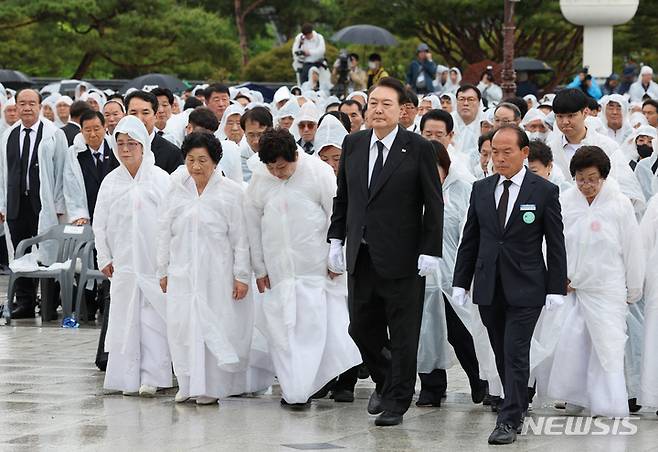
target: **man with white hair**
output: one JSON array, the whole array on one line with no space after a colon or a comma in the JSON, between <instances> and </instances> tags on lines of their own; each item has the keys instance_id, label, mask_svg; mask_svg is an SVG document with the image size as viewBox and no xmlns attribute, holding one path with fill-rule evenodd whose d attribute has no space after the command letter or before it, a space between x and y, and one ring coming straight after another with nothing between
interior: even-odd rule
<instances>
[{"instance_id":1,"label":"man with white hair","mask_svg":"<svg viewBox=\"0 0 658 452\"><path fill-rule=\"evenodd\" d=\"M640 72L640 79L631 85L629 92L630 102L642 102L646 94L653 99L658 99L658 84L653 81L653 69L649 66L643 66Z\"/></svg>"}]
</instances>

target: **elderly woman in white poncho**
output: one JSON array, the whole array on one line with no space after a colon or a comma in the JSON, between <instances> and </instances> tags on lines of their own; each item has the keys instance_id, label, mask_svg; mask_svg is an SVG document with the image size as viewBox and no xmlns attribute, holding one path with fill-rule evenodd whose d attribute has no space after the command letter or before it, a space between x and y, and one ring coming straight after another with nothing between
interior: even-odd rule
<instances>
[{"instance_id":1,"label":"elderly woman in white poncho","mask_svg":"<svg viewBox=\"0 0 658 452\"><path fill-rule=\"evenodd\" d=\"M570 294L567 299L576 304L564 322L556 348L550 374L547 378L538 376L538 394L546 383L546 395L552 399L566 401L569 412L579 412L587 409L594 416L623 417L629 414L628 398L624 372L624 354L627 337L626 330L627 304L636 302L641 298L644 279L644 257L638 226L631 203L621 192L613 179L607 179L611 166L610 160L603 150L596 146L584 146L577 150L570 163L571 174L575 177L576 185L561 196L564 220Z\"/></svg>"},{"instance_id":2,"label":"elderly woman in white poncho","mask_svg":"<svg viewBox=\"0 0 658 452\"><path fill-rule=\"evenodd\" d=\"M310 397L332 379L361 362L360 353L348 333L348 313L346 299L346 284L335 281L345 276L331 275L335 280L329 278L327 263L329 248L326 238L336 187L336 178L330 167L319 159L299 151L292 135L284 130L269 130L264 133L260 140L258 156L261 162L254 166L253 175L246 192L245 207L252 261L259 291L264 293L263 304L265 323L264 333L268 340L272 359L282 392L282 404L306 404Z\"/></svg>"},{"instance_id":3,"label":"elderly woman in white poncho","mask_svg":"<svg viewBox=\"0 0 658 452\"><path fill-rule=\"evenodd\" d=\"M182 150L185 155L185 167L181 167L171 175L171 188L162 207L158 245L158 272L161 287L167 295L167 333L179 390L174 401L183 402L194 396L197 404L214 404L219 398L268 388L272 381L265 379L259 388L248 388L246 375L253 324L253 306L248 291L251 274L248 242L243 215L243 188L220 173L218 164L222 156L222 148L218 139L208 132L193 132L183 141Z\"/></svg>"},{"instance_id":4,"label":"elderly woman in white poncho","mask_svg":"<svg viewBox=\"0 0 658 452\"><path fill-rule=\"evenodd\" d=\"M148 133L140 120L134 116L125 116L114 130L116 144L113 150L121 165L105 177L99 190L95 211L93 228L97 253L98 268L111 279L111 302L105 348L109 353L104 388L123 391L125 395L153 396L158 388L172 387L171 362L166 334L166 314L165 297L159 286L156 270L158 220L162 213L162 204L170 185L168 174L156 166Z\"/></svg>"}]
</instances>

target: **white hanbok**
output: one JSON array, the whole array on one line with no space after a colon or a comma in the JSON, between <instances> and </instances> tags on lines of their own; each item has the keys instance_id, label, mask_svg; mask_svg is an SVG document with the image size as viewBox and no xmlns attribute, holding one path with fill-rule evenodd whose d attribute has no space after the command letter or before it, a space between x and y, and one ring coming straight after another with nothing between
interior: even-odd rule
<instances>
[{"instance_id":1,"label":"white hanbok","mask_svg":"<svg viewBox=\"0 0 658 452\"><path fill-rule=\"evenodd\" d=\"M111 263L114 268L110 292L111 300L105 348L109 355L104 385L105 389L135 392L143 385L158 387L172 387L172 371L166 332L166 314L165 297L160 288L156 272L158 220L162 213L162 205L170 185L169 174L156 166L148 134L142 123L135 116L125 116L117 126L114 133L125 133L143 145L143 160L135 178L131 176L126 167L122 164L105 177L99 190L93 224L97 254L98 268L102 269ZM115 156L120 161L116 147Z\"/></svg>"},{"instance_id":2,"label":"white hanbok","mask_svg":"<svg viewBox=\"0 0 658 452\"><path fill-rule=\"evenodd\" d=\"M644 293L645 308L644 313L644 352L642 358L640 393L638 399L639 404L658 408L658 355L656 351L658 347L658 218L658 197L654 196L649 203L644 217L641 223L640 228L647 259Z\"/></svg>"},{"instance_id":3,"label":"white hanbok","mask_svg":"<svg viewBox=\"0 0 658 452\"><path fill-rule=\"evenodd\" d=\"M636 302L640 298L644 275L644 260L638 225L630 202L621 192L613 180L606 180L591 206L576 186L561 195L564 220L569 280L575 292L567 297L567 302L576 303L564 322L555 350L550 375L538 377L538 392L545 390L548 397L588 408L591 414L613 417L628 416L629 412L624 370L628 303Z\"/></svg>"},{"instance_id":4,"label":"white hanbok","mask_svg":"<svg viewBox=\"0 0 658 452\"><path fill-rule=\"evenodd\" d=\"M304 403L330 380L361 362L360 352L348 333L349 319L346 298L347 289L344 275L332 280L327 277L327 261L329 246L326 240L336 187L336 179L331 167L317 158L298 151L297 167L290 179L282 180L271 175L261 162L252 162L253 173L245 198L245 208L253 268L257 278L268 276L272 287L263 294L263 310L264 324L261 328L269 343L270 352L283 397L289 403Z\"/></svg>"}]
</instances>

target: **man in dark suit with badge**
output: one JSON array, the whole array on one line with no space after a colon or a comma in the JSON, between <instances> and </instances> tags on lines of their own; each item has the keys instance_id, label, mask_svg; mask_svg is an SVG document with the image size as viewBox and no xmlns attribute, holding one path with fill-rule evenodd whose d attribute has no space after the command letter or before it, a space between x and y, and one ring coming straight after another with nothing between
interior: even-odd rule
<instances>
[{"instance_id":1,"label":"man in dark suit with badge","mask_svg":"<svg viewBox=\"0 0 658 452\"><path fill-rule=\"evenodd\" d=\"M473 303L477 304L496 358L497 369L504 388L504 399L499 409L496 427L489 438L489 444L508 444L514 442L521 429L528 405L529 351L534 328L542 309L561 304L567 288L566 257L558 187L527 170L523 163L529 152L529 141L524 131L514 125L505 125L496 130L492 139L492 158L496 174L474 183L472 191L467 219L457 257L453 283L453 301L464 305L473 282ZM542 249L544 238L546 242L546 266Z\"/></svg>"},{"instance_id":2,"label":"man in dark suit with badge","mask_svg":"<svg viewBox=\"0 0 658 452\"><path fill-rule=\"evenodd\" d=\"M424 295L425 276L436 270L442 250L443 204L440 182L431 144L422 137L399 126L400 111L405 94L403 85L394 78L383 78L370 92L368 102L369 125L373 128L348 135L343 143L332 216L328 236L330 243L329 264L330 276L344 272L343 242L347 241L348 300L350 316L349 332L357 345L376 385L368 405L369 414L379 414L374 423L383 427L400 424L412 400L416 378L417 353Z\"/></svg>"}]
</instances>

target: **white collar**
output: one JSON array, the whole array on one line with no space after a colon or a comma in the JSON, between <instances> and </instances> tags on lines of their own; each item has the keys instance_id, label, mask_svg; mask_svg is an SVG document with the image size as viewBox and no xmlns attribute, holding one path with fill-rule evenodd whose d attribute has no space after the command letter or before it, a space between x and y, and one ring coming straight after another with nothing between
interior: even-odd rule
<instances>
[{"instance_id":1,"label":"white collar","mask_svg":"<svg viewBox=\"0 0 658 452\"><path fill-rule=\"evenodd\" d=\"M373 128L370 145L371 148L377 141L381 141L384 145L386 149L390 151L390 150L400 128L399 124L390 132L383 139L379 140Z\"/></svg>"},{"instance_id":2,"label":"white collar","mask_svg":"<svg viewBox=\"0 0 658 452\"><path fill-rule=\"evenodd\" d=\"M526 173L526 169L525 165L524 165L521 170L514 175L511 179L512 183L520 187L524 179ZM507 179L501 175L499 178L497 185L502 185L504 181L509 180Z\"/></svg>"},{"instance_id":3,"label":"white collar","mask_svg":"<svg viewBox=\"0 0 658 452\"><path fill-rule=\"evenodd\" d=\"M576 144L571 143L567 140L566 136L563 132L562 135L562 147L564 148L570 145L573 146L579 146L583 145L583 144L587 138L590 132L590 129L586 127L586 134L582 141L581 142Z\"/></svg>"},{"instance_id":4,"label":"white collar","mask_svg":"<svg viewBox=\"0 0 658 452\"><path fill-rule=\"evenodd\" d=\"M102 155L104 155L104 150L105 140L103 140L98 150L94 150L91 146L87 145L88 148L92 154L92 156L95 152L99 152Z\"/></svg>"},{"instance_id":5,"label":"white collar","mask_svg":"<svg viewBox=\"0 0 658 452\"><path fill-rule=\"evenodd\" d=\"M39 127L41 124L41 119L38 119L30 128L32 131L37 132L38 132ZM23 134L25 129L27 129L21 121L20 129L20 133Z\"/></svg>"}]
</instances>

